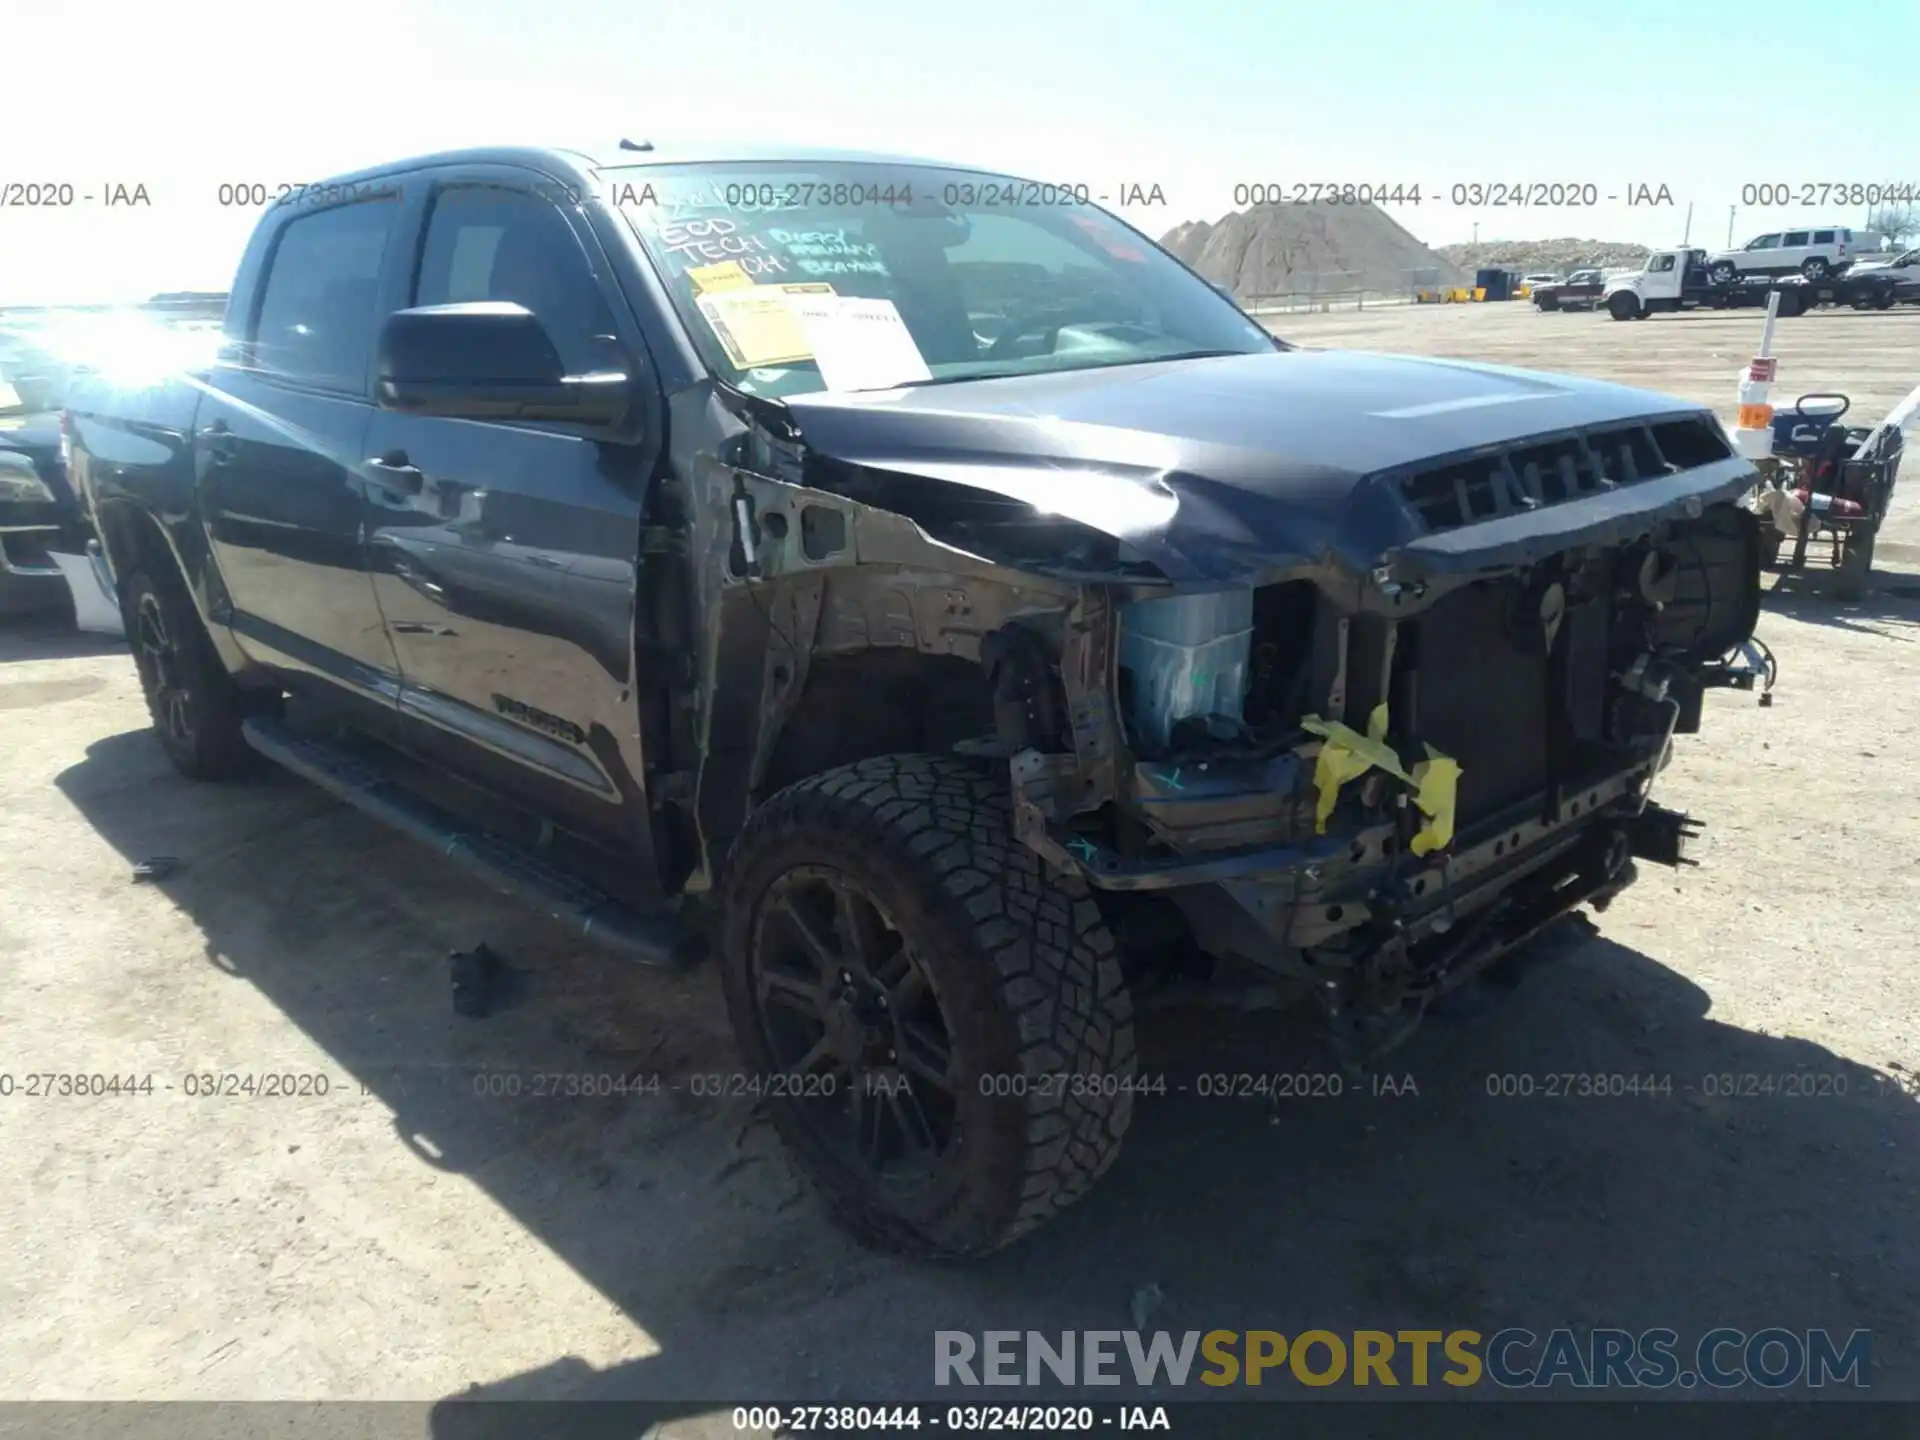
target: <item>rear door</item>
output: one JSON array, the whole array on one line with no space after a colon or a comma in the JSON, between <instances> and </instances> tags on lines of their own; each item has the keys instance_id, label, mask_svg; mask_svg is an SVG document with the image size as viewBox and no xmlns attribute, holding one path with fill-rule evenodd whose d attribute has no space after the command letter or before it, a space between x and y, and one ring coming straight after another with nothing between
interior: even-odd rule
<instances>
[{"instance_id":1,"label":"rear door","mask_svg":"<svg viewBox=\"0 0 1920 1440\"><path fill-rule=\"evenodd\" d=\"M313 675L391 701L397 693L397 666L363 559L365 505L357 472L372 411L370 377L382 272L395 255L402 206L394 190L342 204L290 208L268 241L262 282L251 287L252 307L238 339L215 364L197 416L194 448L201 504L239 645L257 660L295 674Z\"/></svg>"},{"instance_id":2,"label":"rear door","mask_svg":"<svg viewBox=\"0 0 1920 1440\"><path fill-rule=\"evenodd\" d=\"M1779 263L1778 256L1781 239L1779 231L1757 237L1748 243L1739 262L1741 273L1758 274L1771 273L1773 267Z\"/></svg>"},{"instance_id":3,"label":"rear door","mask_svg":"<svg viewBox=\"0 0 1920 1440\"><path fill-rule=\"evenodd\" d=\"M1797 271L1813 252L1811 248L1811 232L1804 230L1783 232L1780 246L1771 263L1773 272L1782 274Z\"/></svg>"},{"instance_id":4,"label":"rear door","mask_svg":"<svg viewBox=\"0 0 1920 1440\"><path fill-rule=\"evenodd\" d=\"M370 489L369 562L403 676L401 710L458 742L469 759L490 758L484 776L589 829L636 841L622 797L640 793L632 623L641 513L660 440L643 347L591 227L553 181L509 167L472 165L427 173L409 229L408 281L396 299L401 307L488 299L520 302L542 319L571 374L616 370L635 376L636 404L617 430L548 422L479 422L376 411L366 439L366 454L407 478L408 489Z\"/></svg>"}]
</instances>

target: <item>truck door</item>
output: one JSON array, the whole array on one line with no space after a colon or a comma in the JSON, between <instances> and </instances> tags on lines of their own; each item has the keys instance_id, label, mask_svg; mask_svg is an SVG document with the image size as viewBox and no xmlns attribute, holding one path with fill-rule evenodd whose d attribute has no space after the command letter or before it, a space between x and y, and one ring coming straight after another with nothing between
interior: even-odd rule
<instances>
[{"instance_id":1,"label":"truck door","mask_svg":"<svg viewBox=\"0 0 1920 1440\"><path fill-rule=\"evenodd\" d=\"M294 207L269 239L242 342L225 350L212 371L198 411L194 447L201 505L215 559L232 607L231 627L241 648L264 663L391 699L397 694L397 666L364 562L362 539L365 504L355 472L372 412L369 386L380 281L402 209L396 194L322 208Z\"/></svg>"},{"instance_id":2,"label":"truck door","mask_svg":"<svg viewBox=\"0 0 1920 1440\"><path fill-rule=\"evenodd\" d=\"M589 829L637 843L634 797L641 789L632 623L641 513L660 438L637 403L616 434L579 424L458 420L376 410L364 452L402 482L371 494L369 561L403 676L400 708L453 741L447 757ZM616 370L635 376L637 397L648 383L643 346L598 243L578 209L555 203L553 183L503 167L469 167L430 173L411 226L409 306L501 299L524 305L542 321L571 374Z\"/></svg>"},{"instance_id":3,"label":"truck door","mask_svg":"<svg viewBox=\"0 0 1920 1440\"><path fill-rule=\"evenodd\" d=\"M1673 252L1660 252L1649 257L1641 277L1640 292L1643 301L1677 299L1681 294L1685 272L1680 263L1681 256Z\"/></svg>"}]
</instances>

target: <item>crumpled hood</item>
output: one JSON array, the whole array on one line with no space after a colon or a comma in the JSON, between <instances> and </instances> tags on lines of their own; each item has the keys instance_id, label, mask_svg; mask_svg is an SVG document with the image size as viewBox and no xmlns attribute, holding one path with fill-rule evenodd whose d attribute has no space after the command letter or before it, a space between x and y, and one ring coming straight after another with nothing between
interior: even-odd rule
<instances>
[{"instance_id":1,"label":"crumpled hood","mask_svg":"<svg viewBox=\"0 0 1920 1440\"><path fill-rule=\"evenodd\" d=\"M865 392L804 394L785 401L811 453L850 465L941 481L1032 505L1126 540L1173 578L1224 578L1282 565L1337 560L1358 569L1391 544L1411 538L1398 503L1369 505L1367 478L1449 455L1579 427L1701 413L1697 404L1614 384L1490 365L1346 351L1297 350ZM907 497L938 507L936 496Z\"/></svg>"}]
</instances>

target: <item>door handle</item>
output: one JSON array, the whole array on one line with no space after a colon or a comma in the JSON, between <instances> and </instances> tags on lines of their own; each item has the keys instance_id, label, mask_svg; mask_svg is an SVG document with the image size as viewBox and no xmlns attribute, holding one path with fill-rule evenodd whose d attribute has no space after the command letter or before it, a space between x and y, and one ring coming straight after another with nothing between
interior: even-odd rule
<instances>
[{"instance_id":1,"label":"door handle","mask_svg":"<svg viewBox=\"0 0 1920 1440\"><path fill-rule=\"evenodd\" d=\"M393 450L382 456L368 458L365 463L375 482L387 490L412 495L420 494L424 486L424 474L418 467L411 464L404 450Z\"/></svg>"},{"instance_id":2,"label":"door handle","mask_svg":"<svg viewBox=\"0 0 1920 1440\"><path fill-rule=\"evenodd\" d=\"M210 466L223 466L231 463L234 458L235 437L225 421L216 420L198 432Z\"/></svg>"}]
</instances>

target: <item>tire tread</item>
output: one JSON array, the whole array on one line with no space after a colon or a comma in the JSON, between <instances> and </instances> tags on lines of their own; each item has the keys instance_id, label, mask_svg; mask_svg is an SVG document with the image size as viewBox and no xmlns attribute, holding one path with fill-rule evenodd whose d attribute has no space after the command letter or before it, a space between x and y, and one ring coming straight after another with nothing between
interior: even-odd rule
<instances>
[{"instance_id":1,"label":"tire tread","mask_svg":"<svg viewBox=\"0 0 1920 1440\"><path fill-rule=\"evenodd\" d=\"M910 859L927 913L946 916L991 968L993 995L1014 1021L1019 1069L1029 1078L1088 1072L1132 1082L1136 1063L1132 1012L1114 941L1082 880L1051 873L1012 833L1010 796L1004 776L957 758L912 753L861 760L801 780L773 797L752 815L730 850L728 873L759 848L823 829ZM1023 1131L1016 1206L983 1240L955 1247L909 1232L858 1205L838 1215L867 1239L916 1254L979 1254L995 1250L1032 1231L1084 1196L1113 1164L1130 1121L1134 1095L1124 1082L1115 1095L1035 1088L1021 1098Z\"/></svg>"}]
</instances>

